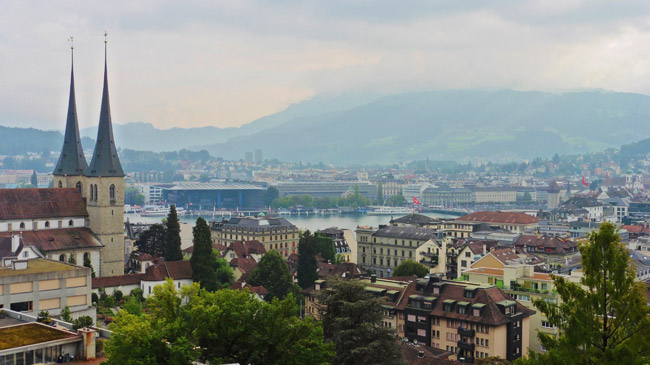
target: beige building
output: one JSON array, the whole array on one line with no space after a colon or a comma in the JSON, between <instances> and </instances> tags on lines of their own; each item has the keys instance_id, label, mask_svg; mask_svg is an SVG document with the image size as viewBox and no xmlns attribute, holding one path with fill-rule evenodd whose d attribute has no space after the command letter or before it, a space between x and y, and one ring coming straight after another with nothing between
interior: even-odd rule
<instances>
[{"instance_id":1,"label":"beige building","mask_svg":"<svg viewBox=\"0 0 650 365\"><path fill-rule=\"evenodd\" d=\"M263 244L267 252L271 250L277 251L286 258L290 255L297 252L297 247L300 233L299 229L284 218L254 217L236 217L229 220L220 222L211 222L211 235L213 244L220 244L228 247L232 242L239 241L251 241L256 240Z\"/></svg>"},{"instance_id":2,"label":"beige building","mask_svg":"<svg viewBox=\"0 0 650 365\"><path fill-rule=\"evenodd\" d=\"M512 203L516 202L517 194L516 190L514 188L500 187L488 187L484 188L474 188L475 202L479 204L484 203Z\"/></svg>"},{"instance_id":3,"label":"beige building","mask_svg":"<svg viewBox=\"0 0 650 365\"><path fill-rule=\"evenodd\" d=\"M371 227L366 227L359 226L356 231L358 248L357 259L357 264L361 267L372 272L376 273L378 277L390 277L393 270L402 262L406 260L416 260L417 257L416 250L427 241L438 238L438 232L432 229L421 227L384 226L378 229Z\"/></svg>"},{"instance_id":4,"label":"beige building","mask_svg":"<svg viewBox=\"0 0 650 365\"><path fill-rule=\"evenodd\" d=\"M524 233L525 230L530 229L537 229L539 218L533 216L525 213L515 212L505 212L499 211L495 212L487 211L478 211L458 218L452 223L460 225L464 224L466 225L480 223L484 223L490 226L516 233Z\"/></svg>"},{"instance_id":5,"label":"beige building","mask_svg":"<svg viewBox=\"0 0 650 365\"><path fill-rule=\"evenodd\" d=\"M40 258L29 259L25 260L4 258L0 270L0 308L4 308L33 315L41 311L46 311L55 316L60 314L62 309L67 306L75 317L82 315L88 315L95 318L95 310L91 304L91 278L90 269L57 261Z\"/></svg>"}]
</instances>

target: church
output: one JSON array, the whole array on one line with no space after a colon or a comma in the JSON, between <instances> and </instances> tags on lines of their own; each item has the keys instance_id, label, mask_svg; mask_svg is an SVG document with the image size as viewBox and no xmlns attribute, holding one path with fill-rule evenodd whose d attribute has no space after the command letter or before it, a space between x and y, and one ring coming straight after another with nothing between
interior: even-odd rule
<instances>
[{"instance_id":1,"label":"church","mask_svg":"<svg viewBox=\"0 0 650 365\"><path fill-rule=\"evenodd\" d=\"M125 251L124 242L124 197L125 175L121 166L114 141L109 98L107 66L107 45L105 39L105 55L103 89L97 138L90 164L86 161L81 143L77 116L74 77L74 61L72 60L69 102L64 140L60 156L53 173L54 187L46 189L0 189L0 257L29 258L34 255L61 261L75 261L79 266L89 262L97 276L115 276L124 274Z\"/></svg>"}]
</instances>

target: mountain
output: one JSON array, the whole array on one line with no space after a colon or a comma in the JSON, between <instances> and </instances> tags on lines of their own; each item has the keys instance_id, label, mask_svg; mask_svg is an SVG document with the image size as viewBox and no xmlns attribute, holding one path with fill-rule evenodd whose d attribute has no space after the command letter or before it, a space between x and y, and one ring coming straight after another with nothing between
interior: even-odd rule
<instances>
[{"instance_id":1,"label":"mountain","mask_svg":"<svg viewBox=\"0 0 650 365\"><path fill-rule=\"evenodd\" d=\"M136 123L118 124L113 124L116 146L123 148L145 151L163 152L164 151L174 151L186 148L192 145L225 142L230 138L239 135L239 128L221 128L215 127L185 128L157 129L151 123L135 122ZM80 130L80 135L92 138L96 138L97 132L97 126Z\"/></svg>"},{"instance_id":2,"label":"mountain","mask_svg":"<svg viewBox=\"0 0 650 365\"><path fill-rule=\"evenodd\" d=\"M0 155L23 155L29 152L41 153L45 151L53 151L60 152L63 141L63 134L58 131L47 131L31 128L8 127L0 126L0 139L2 142L0 145ZM90 149L94 148L94 139L82 138L82 144L86 149Z\"/></svg>"},{"instance_id":3,"label":"mountain","mask_svg":"<svg viewBox=\"0 0 650 365\"><path fill-rule=\"evenodd\" d=\"M467 161L479 156L499 162L551 156L556 153L562 154L592 152L650 137L650 132L645 127L650 119L650 96L638 94L597 91L584 91L559 94L532 91L528 92L508 90L495 91L456 90L450 91L422 92L383 96L362 104L318 113L306 114L293 118L285 113L284 117L272 116L273 126L250 134L233 137L226 142L195 147L207 149L211 154L229 159L240 159L246 151L263 148L265 156L287 161L320 162L346 165L359 164L386 163L420 159ZM309 101L300 106L308 110Z\"/></svg>"}]
</instances>

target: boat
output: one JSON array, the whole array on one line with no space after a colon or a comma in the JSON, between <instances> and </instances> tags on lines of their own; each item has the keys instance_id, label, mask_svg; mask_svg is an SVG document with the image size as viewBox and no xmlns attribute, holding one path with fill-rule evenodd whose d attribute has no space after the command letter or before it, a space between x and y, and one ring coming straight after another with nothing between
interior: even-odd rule
<instances>
[{"instance_id":1,"label":"boat","mask_svg":"<svg viewBox=\"0 0 650 365\"><path fill-rule=\"evenodd\" d=\"M370 207L375 209L373 210L368 210L367 214L370 215L405 215L414 213L414 209L406 207L398 207L382 206L377 207Z\"/></svg>"},{"instance_id":2,"label":"boat","mask_svg":"<svg viewBox=\"0 0 650 365\"><path fill-rule=\"evenodd\" d=\"M152 207L154 208L149 208L144 210L141 212L141 216L146 217L165 217L169 214L170 208L168 207ZM185 216L186 212L184 208L177 207L176 212L178 217L182 217Z\"/></svg>"}]
</instances>

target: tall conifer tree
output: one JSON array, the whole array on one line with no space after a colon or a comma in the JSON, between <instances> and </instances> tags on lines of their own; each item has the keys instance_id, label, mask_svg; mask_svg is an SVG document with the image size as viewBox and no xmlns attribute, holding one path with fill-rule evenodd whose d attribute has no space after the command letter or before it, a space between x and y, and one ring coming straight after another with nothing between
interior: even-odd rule
<instances>
[{"instance_id":1,"label":"tall conifer tree","mask_svg":"<svg viewBox=\"0 0 650 365\"><path fill-rule=\"evenodd\" d=\"M193 230L193 239L194 249L190 260L193 272L192 277L193 281L200 283L201 287L207 290L212 291L218 290L219 286L214 268L211 239L209 226L203 218L199 217Z\"/></svg>"},{"instance_id":2,"label":"tall conifer tree","mask_svg":"<svg viewBox=\"0 0 650 365\"><path fill-rule=\"evenodd\" d=\"M172 205L170 208L166 224L166 234L165 241L166 239L165 258L166 261L179 261L183 259L181 248L180 227L175 205Z\"/></svg>"}]
</instances>

